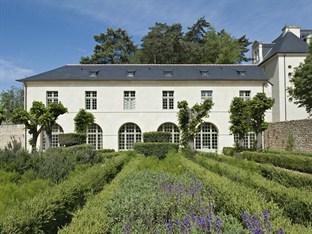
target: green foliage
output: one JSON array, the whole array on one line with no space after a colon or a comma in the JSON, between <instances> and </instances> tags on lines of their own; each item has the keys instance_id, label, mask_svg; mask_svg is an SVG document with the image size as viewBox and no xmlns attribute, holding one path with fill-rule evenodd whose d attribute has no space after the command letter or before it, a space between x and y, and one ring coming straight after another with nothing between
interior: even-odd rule
<instances>
[{"instance_id":1,"label":"green foliage","mask_svg":"<svg viewBox=\"0 0 312 234\"><path fill-rule=\"evenodd\" d=\"M184 148L189 148L191 142L191 147L193 150L193 146L194 138L198 131L198 126L203 122L203 118L208 118L209 114L209 112L212 108L213 104L212 100L208 99L206 99L203 103L199 104L195 104L192 108L189 107L187 102L186 101L182 101L178 102L178 108L179 110L178 115L179 127L181 131L181 143Z\"/></svg>"},{"instance_id":2,"label":"green foliage","mask_svg":"<svg viewBox=\"0 0 312 234\"><path fill-rule=\"evenodd\" d=\"M238 136L238 142L235 142L235 147L239 150L243 148L243 144L245 135L250 131L250 116L249 101L247 101L239 97L234 97L230 107L230 122L231 124L230 129L231 133Z\"/></svg>"},{"instance_id":3,"label":"green foliage","mask_svg":"<svg viewBox=\"0 0 312 234\"><path fill-rule=\"evenodd\" d=\"M8 171L14 171L23 174L26 170L31 169L31 162L32 156L28 152L23 150L21 151L15 152L8 150L0 150L0 167L5 170Z\"/></svg>"},{"instance_id":4,"label":"green foliage","mask_svg":"<svg viewBox=\"0 0 312 234\"><path fill-rule=\"evenodd\" d=\"M144 143L138 142L136 144L135 142L134 149L135 151L146 156L155 156L161 159L165 158L169 151L177 152L179 147L178 144L171 143L167 142L148 142Z\"/></svg>"},{"instance_id":5,"label":"green foliage","mask_svg":"<svg viewBox=\"0 0 312 234\"><path fill-rule=\"evenodd\" d=\"M108 28L106 33L102 33L94 36L94 39L97 43L91 56L92 57L82 57L80 63L85 64L112 64L129 63L130 58L135 52L136 48L134 44L126 31L120 28L116 29Z\"/></svg>"},{"instance_id":6,"label":"green foliage","mask_svg":"<svg viewBox=\"0 0 312 234\"><path fill-rule=\"evenodd\" d=\"M312 43L311 41L309 48L309 53L304 62L297 68L296 68L294 76L292 77L290 81L293 85L294 86L289 88L290 100L294 100L294 103L299 105L299 107L305 107L306 111L311 115L312 115Z\"/></svg>"},{"instance_id":7,"label":"green foliage","mask_svg":"<svg viewBox=\"0 0 312 234\"><path fill-rule=\"evenodd\" d=\"M75 130L77 133L86 134L86 132L89 126L90 126L94 123L95 119L93 114L83 109L80 109L78 113L76 115L74 119L75 125Z\"/></svg>"},{"instance_id":8,"label":"green foliage","mask_svg":"<svg viewBox=\"0 0 312 234\"><path fill-rule=\"evenodd\" d=\"M223 151L222 151L224 155L233 156L234 156L235 152L235 148L231 147L223 147Z\"/></svg>"},{"instance_id":9,"label":"green foliage","mask_svg":"<svg viewBox=\"0 0 312 234\"><path fill-rule=\"evenodd\" d=\"M196 157L196 161L209 170L245 185L249 187L257 189L261 188L259 191L263 194L268 201L273 200L279 207L284 209L284 213L294 222L306 225L310 225L309 224L312 218L312 205L310 192L305 191L295 188L288 188L273 181L268 180L264 178L260 175L256 173L251 173L236 167L222 162L218 162L211 159L199 156Z\"/></svg>"},{"instance_id":10,"label":"green foliage","mask_svg":"<svg viewBox=\"0 0 312 234\"><path fill-rule=\"evenodd\" d=\"M61 146L70 147L68 146L78 145L86 143L86 136L85 134L73 133L64 133L59 135L59 141Z\"/></svg>"},{"instance_id":11,"label":"green foliage","mask_svg":"<svg viewBox=\"0 0 312 234\"><path fill-rule=\"evenodd\" d=\"M283 216L283 210L279 208L276 204L271 201L266 201L265 197L260 193L257 190L249 188L237 182L232 181L225 177L214 173L201 166L196 163L184 158L181 158L181 162L184 168L194 173L205 185L210 187L210 195L215 202L216 211L221 211L232 215L240 220L242 212L246 212L260 215L264 209L269 209L272 219L272 226L273 230L277 230L279 227L283 227L286 233L310 233L312 229L296 224L291 224L291 221L287 217Z\"/></svg>"},{"instance_id":12,"label":"green foliage","mask_svg":"<svg viewBox=\"0 0 312 234\"><path fill-rule=\"evenodd\" d=\"M275 166L298 171L309 173L312 173L312 159L311 157L292 155L288 155L272 154L268 153L250 152L241 152L238 157L244 159L255 161L259 163L269 163Z\"/></svg>"},{"instance_id":13,"label":"green foliage","mask_svg":"<svg viewBox=\"0 0 312 234\"><path fill-rule=\"evenodd\" d=\"M171 140L171 134L167 132L147 132L143 133L143 141L146 142L170 142Z\"/></svg>"},{"instance_id":14,"label":"green foliage","mask_svg":"<svg viewBox=\"0 0 312 234\"><path fill-rule=\"evenodd\" d=\"M4 90L0 92L0 126L1 124L1 118L3 122L4 121L8 122L12 122L12 115L15 109L23 109L24 107L24 92L23 88L19 88L12 86L10 89ZM2 109L2 114L1 112Z\"/></svg>"},{"instance_id":15,"label":"green foliage","mask_svg":"<svg viewBox=\"0 0 312 234\"><path fill-rule=\"evenodd\" d=\"M294 144L295 140L292 133L290 132L289 132L287 140L287 144L286 149L288 151L293 151L294 147Z\"/></svg>"},{"instance_id":16,"label":"green foliage","mask_svg":"<svg viewBox=\"0 0 312 234\"><path fill-rule=\"evenodd\" d=\"M291 151L291 152L283 150L271 149L267 149L262 152L268 153L288 155L294 155L312 157L312 152L295 151Z\"/></svg>"},{"instance_id":17,"label":"green foliage","mask_svg":"<svg viewBox=\"0 0 312 234\"><path fill-rule=\"evenodd\" d=\"M101 149L96 151L98 152L96 153L113 153L116 151L113 149Z\"/></svg>"},{"instance_id":18,"label":"green foliage","mask_svg":"<svg viewBox=\"0 0 312 234\"><path fill-rule=\"evenodd\" d=\"M74 161L79 164L85 164L89 163L90 164L94 164L100 162L101 160L96 154L96 152L93 147L92 145L84 144L80 145L77 145L69 147L63 149L61 150L75 158L74 159Z\"/></svg>"},{"instance_id":19,"label":"green foliage","mask_svg":"<svg viewBox=\"0 0 312 234\"><path fill-rule=\"evenodd\" d=\"M112 180L115 175L119 172L126 161L127 157L122 156L111 160L102 165L97 165L90 168L83 172L72 177L60 184L36 196L32 199L22 204L21 206L12 208L10 212L3 221L2 226L2 233L56 233L59 227L63 226L71 220L72 214L73 211L85 203L89 193L96 193L102 189L105 184Z\"/></svg>"}]
</instances>

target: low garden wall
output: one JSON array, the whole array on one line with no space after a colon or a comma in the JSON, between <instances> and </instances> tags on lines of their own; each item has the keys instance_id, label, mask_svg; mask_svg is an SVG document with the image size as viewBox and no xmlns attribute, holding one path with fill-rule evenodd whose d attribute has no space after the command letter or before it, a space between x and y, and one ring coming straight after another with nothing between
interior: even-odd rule
<instances>
[{"instance_id":1,"label":"low garden wall","mask_svg":"<svg viewBox=\"0 0 312 234\"><path fill-rule=\"evenodd\" d=\"M25 130L24 125L2 124L4 125L0 125L0 149L3 149L8 146L9 143L14 139L18 142L20 142L22 147L24 148L25 146Z\"/></svg>"},{"instance_id":2,"label":"low garden wall","mask_svg":"<svg viewBox=\"0 0 312 234\"><path fill-rule=\"evenodd\" d=\"M308 152L312 152L312 119L306 119L304 120L299 120L270 123L268 128L265 132L264 137L264 142L265 148L281 150L292 150Z\"/></svg>"}]
</instances>

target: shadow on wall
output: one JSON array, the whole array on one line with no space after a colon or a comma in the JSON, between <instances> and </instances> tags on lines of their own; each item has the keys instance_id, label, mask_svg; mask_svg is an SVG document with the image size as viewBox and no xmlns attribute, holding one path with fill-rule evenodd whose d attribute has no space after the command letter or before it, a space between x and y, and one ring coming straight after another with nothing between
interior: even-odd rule
<instances>
[{"instance_id":1,"label":"shadow on wall","mask_svg":"<svg viewBox=\"0 0 312 234\"><path fill-rule=\"evenodd\" d=\"M24 125L19 125L21 124L16 125L10 124L3 124L5 125L0 125L0 149L3 149L12 147L11 149L18 147L21 148L25 148L25 129Z\"/></svg>"}]
</instances>

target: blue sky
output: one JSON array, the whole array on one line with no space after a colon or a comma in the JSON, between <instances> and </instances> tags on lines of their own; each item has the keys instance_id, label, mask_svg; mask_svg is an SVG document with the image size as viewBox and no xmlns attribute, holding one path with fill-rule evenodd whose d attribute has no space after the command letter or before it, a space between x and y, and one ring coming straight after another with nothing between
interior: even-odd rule
<instances>
[{"instance_id":1,"label":"blue sky","mask_svg":"<svg viewBox=\"0 0 312 234\"><path fill-rule=\"evenodd\" d=\"M185 29L201 16L205 16L207 20L213 24L217 30L224 28L234 36L246 35L250 40L271 41L280 34L283 25L296 25L306 28L312 28L312 0L306 0L203 0L0 0L0 90L18 84L15 79L21 78L67 64L78 63L81 56L89 55L92 51L94 44L93 35L105 31L107 27L121 27L127 30L137 45L140 39L155 22L175 23L180 22Z\"/></svg>"}]
</instances>

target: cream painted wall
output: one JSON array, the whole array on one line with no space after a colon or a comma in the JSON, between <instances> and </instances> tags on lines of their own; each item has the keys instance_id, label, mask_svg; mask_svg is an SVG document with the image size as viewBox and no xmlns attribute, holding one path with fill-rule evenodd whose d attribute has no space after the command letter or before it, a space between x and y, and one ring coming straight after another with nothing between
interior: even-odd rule
<instances>
[{"instance_id":1,"label":"cream painted wall","mask_svg":"<svg viewBox=\"0 0 312 234\"><path fill-rule=\"evenodd\" d=\"M34 100L46 102L46 91L58 91L59 100L68 108L68 113L60 117L57 122L63 128L64 132L74 132L74 123L73 119L80 108L85 108L85 91L97 91L97 111L90 111L95 115L96 123L103 129L103 148L112 148L118 151L118 130L124 123L131 122L135 123L140 127L142 132L151 131L156 131L161 124L167 122L172 122L177 124L177 109L176 105L178 101L186 100L192 105L201 101L201 90L213 90L213 100L215 104L211 112L210 116L206 121L214 124L219 129L218 146L219 153L224 146L232 146L234 142L233 137L229 131L229 108L233 97L238 96L240 90L251 90L252 96L264 89L267 95L271 96L271 86L267 86L263 89L263 82L257 81L160 81L100 81L88 82L84 81L66 82L56 82L27 82L27 108L29 109ZM175 110L162 110L162 90L174 90L174 96ZM135 110L123 110L123 91L136 91L136 106ZM271 111L267 115L267 120L271 122Z\"/></svg>"}]
</instances>

